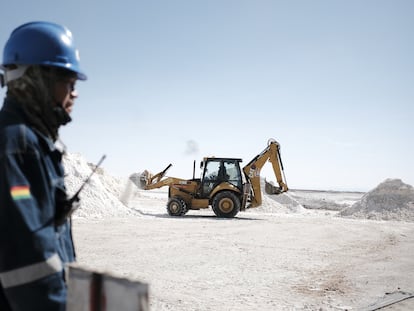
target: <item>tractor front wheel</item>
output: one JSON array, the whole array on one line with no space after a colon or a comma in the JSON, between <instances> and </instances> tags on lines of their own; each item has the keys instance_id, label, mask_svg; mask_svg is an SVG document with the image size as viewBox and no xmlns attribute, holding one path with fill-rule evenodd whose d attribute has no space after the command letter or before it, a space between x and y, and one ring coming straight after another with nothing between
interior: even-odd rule
<instances>
[{"instance_id":1,"label":"tractor front wheel","mask_svg":"<svg viewBox=\"0 0 414 311\"><path fill-rule=\"evenodd\" d=\"M181 216L187 213L187 206L184 200L180 198L174 197L172 198L170 198L167 204L167 211L170 216Z\"/></svg>"}]
</instances>

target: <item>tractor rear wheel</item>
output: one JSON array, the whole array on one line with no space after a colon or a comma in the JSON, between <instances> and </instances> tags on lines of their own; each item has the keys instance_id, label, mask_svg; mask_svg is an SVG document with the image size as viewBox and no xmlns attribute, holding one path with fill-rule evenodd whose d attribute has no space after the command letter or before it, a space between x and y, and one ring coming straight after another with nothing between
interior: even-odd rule
<instances>
[{"instance_id":1,"label":"tractor rear wheel","mask_svg":"<svg viewBox=\"0 0 414 311\"><path fill-rule=\"evenodd\" d=\"M170 198L167 204L167 211L170 216L181 216L187 213L187 206L184 200L180 198L176 197L172 197L174 198Z\"/></svg>"},{"instance_id":2,"label":"tractor rear wheel","mask_svg":"<svg viewBox=\"0 0 414 311\"><path fill-rule=\"evenodd\" d=\"M224 191L218 193L214 198L212 202L212 208L217 217L221 217L228 218L232 218L236 216L240 209L240 201L238 197L234 193L230 191Z\"/></svg>"}]
</instances>

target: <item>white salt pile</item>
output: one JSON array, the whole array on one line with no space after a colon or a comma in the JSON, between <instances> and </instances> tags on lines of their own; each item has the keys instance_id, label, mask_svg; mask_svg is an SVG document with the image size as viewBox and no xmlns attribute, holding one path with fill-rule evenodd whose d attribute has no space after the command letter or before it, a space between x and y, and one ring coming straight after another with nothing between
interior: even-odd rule
<instances>
[{"instance_id":1,"label":"white salt pile","mask_svg":"<svg viewBox=\"0 0 414 311\"><path fill-rule=\"evenodd\" d=\"M251 212L275 213L282 213L286 214L301 213L305 211L305 208L295 199L287 193L283 193L278 195L268 195L262 192L262 205L256 208L249 209L248 211Z\"/></svg>"},{"instance_id":2,"label":"white salt pile","mask_svg":"<svg viewBox=\"0 0 414 311\"><path fill-rule=\"evenodd\" d=\"M119 199L125 185L125 182L109 175L102 169L98 168L90 180L85 186L79 196L81 204L80 208L74 213L73 217L90 218L100 218L109 216L120 217L136 214L135 212L124 205ZM90 175L94 166L90 164L79 154L68 154L63 157L63 162L65 170L65 179L68 195L71 196L76 193L83 183Z\"/></svg>"},{"instance_id":3,"label":"white salt pile","mask_svg":"<svg viewBox=\"0 0 414 311\"><path fill-rule=\"evenodd\" d=\"M288 214L293 213L301 213L305 211L305 208L294 198L287 192L278 195L274 194L269 195L262 191L266 188L266 183L265 179L261 179L262 199L262 205L256 208L249 209L248 211L252 212L275 213L284 213Z\"/></svg>"},{"instance_id":4,"label":"white salt pile","mask_svg":"<svg viewBox=\"0 0 414 311\"><path fill-rule=\"evenodd\" d=\"M399 179L387 179L372 190L366 193L360 200L349 207L341 211L338 215L343 217L362 218L380 220L414 221L414 188L410 185L404 183Z\"/></svg>"}]
</instances>

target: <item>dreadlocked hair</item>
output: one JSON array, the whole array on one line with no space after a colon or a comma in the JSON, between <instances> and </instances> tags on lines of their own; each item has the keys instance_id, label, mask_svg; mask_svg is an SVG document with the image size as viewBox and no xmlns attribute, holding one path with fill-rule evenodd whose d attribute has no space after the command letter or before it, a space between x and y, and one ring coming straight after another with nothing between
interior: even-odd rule
<instances>
[{"instance_id":1,"label":"dreadlocked hair","mask_svg":"<svg viewBox=\"0 0 414 311\"><path fill-rule=\"evenodd\" d=\"M49 137L55 142L58 137L58 128L63 124L56 114L56 104L53 97L54 84L58 77L62 76L63 71L53 67L34 65L28 67L23 76L18 79L10 81L8 84L7 97L11 97L21 104L27 118L31 126L32 126L43 134ZM66 123L71 120L69 115L65 115L68 119Z\"/></svg>"}]
</instances>

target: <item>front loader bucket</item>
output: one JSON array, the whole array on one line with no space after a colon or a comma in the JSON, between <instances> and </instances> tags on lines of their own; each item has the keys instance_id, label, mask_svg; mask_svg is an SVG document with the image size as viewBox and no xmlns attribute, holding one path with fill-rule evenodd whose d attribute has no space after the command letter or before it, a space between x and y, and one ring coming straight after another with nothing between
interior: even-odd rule
<instances>
[{"instance_id":1,"label":"front loader bucket","mask_svg":"<svg viewBox=\"0 0 414 311\"><path fill-rule=\"evenodd\" d=\"M139 188L141 189L145 189L145 188L147 185L147 181L146 176L145 176L141 174L139 181Z\"/></svg>"},{"instance_id":2,"label":"front loader bucket","mask_svg":"<svg viewBox=\"0 0 414 311\"><path fill-rule=\"evenodd\" d=\"M140 189L145 189L146 185L147 186L148 177L148 173L149 172L145 171L142 173L135 173L131 175L130 175L129 179Z\"/></svg>"}]
</instances>

